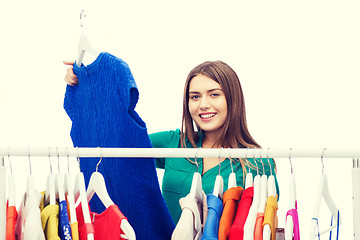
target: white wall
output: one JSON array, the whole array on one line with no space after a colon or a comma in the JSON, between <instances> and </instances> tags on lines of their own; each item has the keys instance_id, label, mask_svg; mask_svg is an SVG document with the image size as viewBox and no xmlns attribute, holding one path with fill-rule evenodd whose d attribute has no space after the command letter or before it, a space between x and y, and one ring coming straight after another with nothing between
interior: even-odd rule
<instances>
[{"instance_id":1,"label":"white wall","mask_svg":"<svg viewBox=\"0 0 360 240\"><path fill-rule=\"evenodd\" d=\"M88 1L76 2L67 0L54 2L36 0L32 1L9 1L0 8L1 36L1 77L0 108L2 112L0 123L0 146L73 146L69 134L71 124L62 106L66 84L63 80L66 68L61 61L75 59L80 28L79 14L83 8L87 14L85 29L94 46L100 51L106 51L124 59L130 66L140 90L140 99L136 110L147 124L149 132L179 128L181 119L183 84L190 69L205 60L223 60L233 67L239 75L245 95L249 128L253 136L263 147L280 148L359 148L360 124L359 118L360 60L359 9L360 3L356 1L239 1L190 1L172 2L163 0L143 1ZM350 239L352 235L351 159L325 159L325 170L329 180L330 191L341 212L343 224L340 230L340 239ZM302 237L307 237L314 204L314 197L321 171L320 159L293 159L299 205L301 231ZM279 224L283 227L287 205L289 164L287 159L277 159L278 175L281 192L279 207ZM26 158L12 158L14 172L17 176L18 198L22 193L28 168ZM39 189L45 186L46 175L49 167L47 160L32 158L33 168ZM325 207L320 215L319 223L322 228L330 224L330 216ZM51 160L56 164L57 158Z\"/></svg>"}]
</instances>

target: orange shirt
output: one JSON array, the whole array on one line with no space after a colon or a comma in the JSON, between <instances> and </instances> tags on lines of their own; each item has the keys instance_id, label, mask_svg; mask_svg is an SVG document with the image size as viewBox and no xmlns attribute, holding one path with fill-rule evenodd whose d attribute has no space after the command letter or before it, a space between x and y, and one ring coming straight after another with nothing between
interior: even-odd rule
<instances>
[{"instance_id":1,"label":"orange shirt","mask_svg":"<svg viewBox=\"0 0 360 240\"><path fill-rule=\"evenodd\" d=\"M237 207L243 191L243 187L233 187L227 190L226 190L223 196L223 205L224 207L222 215L219 224L218 239L221 240L227 240L230 229L235 217Z\"/></svg>"},{"instance_id":2,"label":"orange shirt","mask_svg":"<svg viewBox=\"0 0 360 240\"><path fill-rule=\"evenodd\" d=\"M15 240L15 227L17 219L18 214L16 209L15 206L9 206L11 207L7 207L6 216L6 240Z\"/></svg>"},{"instance_id":3,"label":"orange shirt","mask_svg":"<svg viewBox=\"0 0 360 240\"><path fill-rule=\"evenodd\" d=\"M264 213L262 212L258 212L255 224L254 235L254 240L263 240L263 229L262 225L264 221Z\"/></svg>"},{"instance_id":4,"label":"orange shirt","mask_svg":"<svg viewBox=\"0 0 360 240\"><path fill-rule=\"evenodd\" d=\"M278 209L277 199L273 196L269 196L267 200L266 208L264 217L263 228L267 223L270 227L271 231L271 240L275 240L276 234L275 230L277 226L277 218L276 214Z\"/></svg>"}]
</instances>

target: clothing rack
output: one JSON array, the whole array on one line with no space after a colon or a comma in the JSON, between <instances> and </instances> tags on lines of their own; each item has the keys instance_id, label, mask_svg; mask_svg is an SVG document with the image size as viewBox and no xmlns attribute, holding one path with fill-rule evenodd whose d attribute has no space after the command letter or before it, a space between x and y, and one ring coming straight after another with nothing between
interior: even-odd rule
<instances>
[{"instance_id":1,"label":"clothing rack","mask_svg":"<svg viewBox=\"0 0 360 240\"><path fill-rule=\"evenodd\" d=\"M354 240L360 240L360 159L360 149L282 149L260 148L240 148L236 149L232 148L220 148L216 149L196 148L198 149L190 148L84 148L62 147L45 147L41 148L29 147L4 147L0 149L0 240L5 239L6 207L5 191L6 187L6 170L4 162L4 157L9 156L18 156L37 157L44 156L94 157L115 157L138 158L149 158L160 157L175 158L196 157L201 158L212 157L229 158L227 157L238 158L268 158L322 158L348 158L353 159L352 178L353 200L353 210Z\"/></svg>"}]
</instances>

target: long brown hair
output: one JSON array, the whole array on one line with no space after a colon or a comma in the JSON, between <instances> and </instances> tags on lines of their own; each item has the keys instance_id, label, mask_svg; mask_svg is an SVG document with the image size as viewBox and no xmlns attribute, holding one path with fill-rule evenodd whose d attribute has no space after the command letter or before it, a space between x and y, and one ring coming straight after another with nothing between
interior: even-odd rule
<instances>
[{"instance_id":1,"label":"long brown hair","mask_svg":"<svg viewBox=\"0 0 360 240\"><path fill-rule=\"evenodd\" d=\"M192 78L199 74L202 74L212 79L220 84L225 95L227 104L227 111L228 113L224 123L220 130L220 133L215 141L215 146L229 147L233 148L244 147L260 147L260 145L253 139L248 130L246 118L244 98L239 79L234 70L227 64L221 61L207 61L195 67L189 74L186 80L184 89L183 106L183 111L181 133L181 146L186 148L185 135L194 148L196 147L195 143L199 138L199 133L195 129L194 122L190 114L188 105L189 101L189 85ZM202 131L197 125L196 127L198 131Z\"/></svg>"}]
</instances>

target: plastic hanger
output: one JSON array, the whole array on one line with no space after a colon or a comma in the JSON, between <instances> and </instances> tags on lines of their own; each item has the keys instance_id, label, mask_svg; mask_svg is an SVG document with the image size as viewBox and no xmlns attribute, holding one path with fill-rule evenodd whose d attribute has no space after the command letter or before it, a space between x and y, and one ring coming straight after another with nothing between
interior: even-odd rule
<instances>
[{"instance_id":1,"label":"plastic hanger","mask_svg":"<svg viewBox=\"0 0 360 240\"><path fill-rule=\"evenodd\" d=\"M83 17L83 16L86 17L85 12L83 9L80 14L80 15L81 35L79 41L78 49L78 53L76 63L78 67L80 67L82 63L85 53L86 52L91 54L95 56L96 58L99 54L99 52L93 47L88 38L85 34L84 31L84 27L82 23Z\"/></svg>"},{"instance_id":2,"label":"plastic hanger","mask_svg":"<svg viewBox=\"0 0 360 240\"><path fill-rule=\"evenodd\" d=\"M253 200L248 213L245 224L244 225L244 239L254 239L254 233L255 225L258 209L259 209L261 189L261 179L259 173L258 165L255 157L254 156L254 161L256 165L257 173L258 174L254 177L253 184ZM260 156L260 162L262 159L260 154Z\"/></svg>"},{"instance_id":3,"label":"plastic hanger","mask_svg":"<svg viewBox=\"0 0 360 240\"><path fill-rule=\"evenodd\" d=\"M289 157L289 161L291 170L289 178L289 210L292 209L296 209L297 207L297 202L295 180L295 176L293 172L293 168L291 160L291 152L292 148L290 148ZM293 218L291 215L287 215L286 219L285 232L285 240L293 240L294 228L294 223Z\"/></svg>"},{"instance_id":4,"label":"plastic hanger","mask_svg":"<svg viewBox=\"0 0 360 240\"><path fill-rule=\"evenodd\" d=\"M102 160L102 156L96 167L96 171L91 175L86 193L87 198L87 202L90 202L91 199L95 193L99 198L106 208L107 208L114 204L109 195L107 191L105 181L103 175L99 172L98 171L98 167ZM120 227L124 233L126 238L129 239L136 239L135 231L133 229L128 221L129 220L123 219L121 222Z\"/></svg>"},{"instance_id":5,"label":"plastic hanger","mask_svg":"<svg viewBox=\"0 0 360 240\"><path fill-rule=\"evenodd\" d=\"M74 187L72 173L71 175L69 164L69 155L67 155L68 165L68 172L65 174L64 179L64 195L67 196L67 200L69 205L70 221L70 224L77 222L77 218L76 214L74 196Z\"/></svg>"},{"instance_id":6,"label":"plastic hanger","mask_svg":"<svg viewBox=\"0 0 360 240\"><path fill-rule=\"evenodd\" d=\"M55 205L56 203L55 185L55 181L54 176L52 172L52 168L50 152L50 146L49 149L49 158L50 172L47 178L46 188L45 197L45 205L51 204L49 205Z\"/></svg>"},{"instance_id":7,"label":"plastic hanger","mask_svg":"<svg viewBox=\"0 0 360 240\"><path fill-rule=\"evenodd\" d=\"M35 193L35 182L34 178L32 174L31 164L30 155L30 150L28 149L29 154L28 155L29 169L30 173L27 178L26 193L27 198L29 196L33 193Z\"/></svg>"},{"instance_id":8,"label":"plastic hanger","mask_svg":"<svg viewBox=\"0 0 360 240\"><path fill-rule=\"evenodd\" d=\"M248 165L249 169L248 173L246 174L245 181L245 189L249 188L247 187L252 187L253 185L253 176L250 170L250 163L247 157L248 157L246 152L246 161Z\"/></svg>"},{"instance_id":9,"label":"plastic hanger","mask_svg":"<svg viewBox=\"0 0 360 240\"><path fill-rule=\"evenodd\" d=\"M201 148L202 147L198 148L194 158L197 169L193 176L192 182L189 195L190 196L195 199L199 199L201 202L203 199L202 181L201 175L198 171L197 153Z\"/></svg>"},{"instance_id":10,"label":"plastic hanger","mask_svg":"<svg viewBox=\"0 0 360 240\"><path fill-rule=\"evenodd\" d=\"M315 203L312 220L311 219L310 238L311 239L317 238L320 235L324 234L341 225L341 219L339 215L339 210L336 206L330 194L329 190L327 177L325 173L324 172L324 166L323 159L326 148L323 151L321 158L322 166L322 173L320 177L319 186L316 196ZM335 220L335 224L332 226L322 231L317 231L318 224L318 220L320 208L322 198L324 198L325 202L326 202L327 206Z\"/></svg>"},{"instance_id":11,"label":"plastic hanger","mask_svg":"<svg viewBox=\"0 0 360 240\"><path fill-rule=\"evenodd\" d=\"M220 159L220 155L222 148L219 153L218 159L219 165L219 172L217 176L216 177L214 186L213 195L216 196L222 200L223 197L224 185L222 176L220 174L221 166Z\"/></svg>"},{"instance_id":12,"label":"plastic hanger","mask_svg":"<svg viewBox=\"0 0 360 240\"><path fill-rule=\"evenodd\" d=\"M228 179L228 189L232 188L233 187L237 187L236 176L235 172L233 170L232 159L230 155L230 150L229 153L229 159L231 168L231 172ZM228 150L230 149L229 147Z\"/></svg>"},{"instance_id":13,"label":"plastic hanger","mask_svg":"<svg viewBox=\"0 0 360 240\"><path fill-rule=\"evenodd\" d=\"M59 155L57 155L58 159L58 172L55 177L55 195L57 200L58 198L59 202L65 201L64 185L63 180L63 174L61 174L60 167L60 162Z\"/></svg>"},{"instance_id":14,"label":"plastic hanger","mask_svg":"<svg viewBox=\"0 0 360 240\"><path fill-rule=\"evenodd\" d=\"M81 203L82 210L84 222L86 224L92 224L90 216L89 208L88 207L88 203L86 195L86 190L85 185L84 176L82 172L79 172L76 177L75 179L74 194L75 199ZM87 236L87 240L94 240L94 235L93 233L89 233ZM78 156L79 169L80 167L80 161ZM78 205L78 204L79 203L75 204Z\"/></svg>"},{"instance_id":15,"label":"plastic hanger","mask_svg":"<svg viewBox=\"0 0 360 240\"><path fill-rule=\"evenodd\" d=\"M268 178L268 197L272 196L276 198L277 193L276 192L275 179L272 173L272 169L271 164L269 158L267 158L269 165L270 171L270 175ZM269 225L267 224L266 223L263 227L263 240L270 240L271 238L271 230Z\"/></svg>"},{"instance_id":16,"label":"plastic hanger","mask_svg":"<svg viewBox=\"0 0 360 240\"><path fill-rule=\"evenodd\" d=\"M265 169L263 161L262 163L261 161L263 169L263 173L260 178L260 189L261 187L260 194L260 199L258 212L263 213L265 212L266 205L268 193L268 178L265 172ZM267 155L267 159L269 159L268 154Z\"/></svg>"},{"instance_id":17,"label":"plastic hanger","mask_svg":"<svg viewBox=\"0 0 360 240\"><path fill-rule=\"evenodd\" d=\"M10 158L10 155L8 155L8 157L10 168L10 174L8 178L9 183L8 184L8 207L15 206L16 197L15 194L16 191L15 186L15 179L12 170L12 166Z\"/></svg>"}]
</instances>

